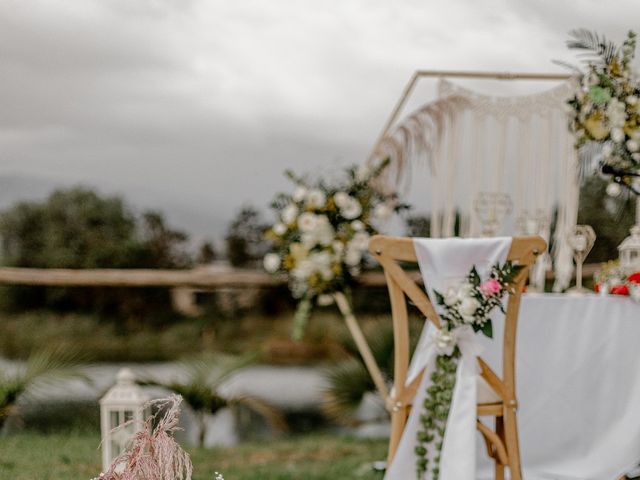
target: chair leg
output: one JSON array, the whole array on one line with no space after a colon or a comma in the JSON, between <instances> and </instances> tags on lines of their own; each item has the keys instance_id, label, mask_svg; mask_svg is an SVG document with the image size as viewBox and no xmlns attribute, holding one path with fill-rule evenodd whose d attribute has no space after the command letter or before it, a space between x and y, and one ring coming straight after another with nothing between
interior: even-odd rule
<instances>
[{"instance_id":1,"label":"chair leg","mask_svg":"<svg viewBox=\"0 0 640 480\"><path fill-rule=\"evenodd\" d=\"M494 458L495 470L495 480L504 480L504 476L505 466L500 462L497 453ZM504 421L502 417L496 417L496 433L503 442L505 441L504 432Z\"/></svg>"},{"instance_id":2,"label":"chair leg","mask_svg":"<svg viewBox=\"0 0 640 480\"><path fill-rule=\"evenodd\" d=\"M521 464L520 457L517 423L516 410L512 408L506 408L504 418L505 440L506 447L509 459L510 480L522 480Z\"/></svg>"},{"instance_id":3,"label":"chair leg","mask_svg":"<svg viewBox=\"0 0 640 480\"><path fill-rule=\"evenodd\" d=\"M389 446L387 461L387 466L390 465L394 457L403 433L407 416L407 412L406 408L401 408L400 410L391 413L391 428Z\"/></svg>"}]
</instances>

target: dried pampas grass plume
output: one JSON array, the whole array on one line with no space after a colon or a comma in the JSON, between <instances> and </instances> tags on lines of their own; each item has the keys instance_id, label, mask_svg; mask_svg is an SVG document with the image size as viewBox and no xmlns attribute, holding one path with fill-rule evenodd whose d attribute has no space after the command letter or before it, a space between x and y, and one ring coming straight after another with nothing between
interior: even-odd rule
<instances>
[{"instance_id":1,"label":"dried pampas grass plume","mask_svg":"<svg viewBox=\"0 0 640 480\"><path fill-rule=\"evenodd\" d=\"M115 458L109 469L94 480L192 480L192 463L190 457L172 437L178 428L178 422L181 411L180 406L183 397L176 395L170 397L149 402L147 406L155 407L159 413L150 417L145 421L144 428L136 434L124 452ZM160 414L161 416L154 428L154 422Z\"/></svg>"},{"instance_id":2,"label":"dried pampas grass plume","mask_svg":"<svg viewBox=\"0 0 640 480\"><path fill-rule=\"evenodd\" d=\"M384 159L388 158L392 161L378 182L384 183L375 186L383 191L396 186L410 177L411 161L418 157L425 159L432 171L435 167L433 160L435 150L447 125L447 121L462 109L468 107L468 100L460 96L449 96L444 98L431 102L414 111L399 123L385 133L375 147L368 160L369 165L376 165Z\"/></svg>"}]
</instances>

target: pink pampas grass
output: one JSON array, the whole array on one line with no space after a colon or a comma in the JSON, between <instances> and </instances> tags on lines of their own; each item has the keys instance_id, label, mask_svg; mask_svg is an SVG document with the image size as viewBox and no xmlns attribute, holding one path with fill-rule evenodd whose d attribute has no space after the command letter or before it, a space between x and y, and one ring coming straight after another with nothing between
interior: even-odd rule
<instances>
[{"instance_id":1,"label":"pink pampas grass","mask_svg":"<svg viewBox=\"0 0 640 480\"><path fill-rule=\"evenodd\" d=\"M177 430L182 397L178 395L173 395L167 398L152 401L148 403L159 408L163 415L154 428L153 424L156 416L149 417L145 422L145 428L136 434L125 451L115 458L109 469L94 480L192 480L192 463L190 457L173 438L173 434Z\"/></svg>"}]
</instances>

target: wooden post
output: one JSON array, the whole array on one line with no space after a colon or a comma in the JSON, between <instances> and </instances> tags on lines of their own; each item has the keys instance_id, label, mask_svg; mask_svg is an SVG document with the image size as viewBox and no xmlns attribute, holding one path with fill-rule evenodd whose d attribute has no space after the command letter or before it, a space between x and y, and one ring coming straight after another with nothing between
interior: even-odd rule
<instances>
[{"instance_id":1,"label":"wooden post","mask_svg":"<svg viewBox=\"0 0 640 480\"><path fill-rule=\"evenodd\" d=\"M352 311L346 296L342 292L338 292L333 295L337 305L344 318L347 326L354 340L367 369L372 378L375 385L385 403L389 397L389 392L386 383L379 367L377 364L364 335Z\"/></svg>"}]
</instances>

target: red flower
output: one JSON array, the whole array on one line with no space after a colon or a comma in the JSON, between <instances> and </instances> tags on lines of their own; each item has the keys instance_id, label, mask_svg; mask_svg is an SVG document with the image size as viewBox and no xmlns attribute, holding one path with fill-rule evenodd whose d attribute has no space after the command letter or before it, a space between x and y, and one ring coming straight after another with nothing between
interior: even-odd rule
<instances>
[{"instance_id":1,"label":"red flower","mask_svg":"<svg viewBox=\"0 0 640 480\"><path fill-rule=\"evenodd\" d=\"M628 286L623 284L624 285L617 285L613 287L612 288L610 292L611 294L628 296L629 294L629 290Z\"/></svg>"},{"instance_id":2,"label":"red flower","mask_svg":"<svg viewBox=\"0 0 640 480\"><path fill-rule=\"evenodd\" d=\"M600 291L600 285L599 283L595 283L594 286L594 291L597 293L601 292Z\"/></svg>"},{"instance_id":3,"label":"red flower","mask_svg":"<svg viewBox=\"0 0 640 480\"><path fill-rule=\"evenodd\" d=\"M640 272L636 272L628 276L628 281L633 283L640 284Z\"/></svg>"}]
</instances>

